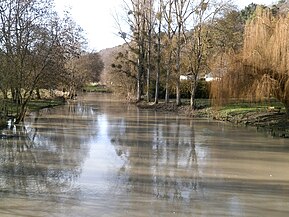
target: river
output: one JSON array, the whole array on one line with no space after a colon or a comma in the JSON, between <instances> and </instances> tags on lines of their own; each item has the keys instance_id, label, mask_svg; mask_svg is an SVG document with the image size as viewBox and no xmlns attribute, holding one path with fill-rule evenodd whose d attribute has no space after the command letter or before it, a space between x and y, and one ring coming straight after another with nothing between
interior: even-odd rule
<instances>
[{"instance_id":1,"label":"river","mask_svg":"<svg viewBox=\"0 0 289 217\"><path fill-rule=\"evenodd\" d=\"M167 113L139 109L132 105L123 104L110 96L91 93L80 97L77 101L58 107L46 109L30 114L22 125L5 129L4 134L16 136L0 138L0 217L7 217L52 217L121 217L178 216L183 217L214 216L289 216L289 141L281 138L273 138L252 128L235 127L227 123L209 121L204 119L192 119Z\"/></svg>"}]
</instances>

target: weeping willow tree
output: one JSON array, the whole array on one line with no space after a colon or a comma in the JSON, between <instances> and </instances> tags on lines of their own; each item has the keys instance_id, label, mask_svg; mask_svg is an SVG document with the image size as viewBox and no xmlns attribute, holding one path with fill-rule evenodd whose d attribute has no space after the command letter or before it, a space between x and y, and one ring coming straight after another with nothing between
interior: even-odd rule
<instances>
[{"instance_id":1,"label":"weeping willow tree","mask_svg":"<svg viewBox=\"0 0 289 217\"><path fill-rule=\"evenodd\" d=\"M215 99L217 96L228 97L247 97L258 99L265 97L274 97L285 105L287 116L289 116L289 39L289 14L283 14L273 15L272 11L268 8L261 7L257 7L254 17L246 23L245 29L243 54L228 67L228 72L220 80L215 83L215 90L219 89L224 93L220 94L215 91Z\"/></svg>"},{"instance_id":2,"label":"weeping willow tree","mask_svg":"<svg viewBox=\"0 0 289 217\"><path fill-rule=\"evenodd\" d=\"M244 49L244 65L250 73L256 74L254 81L255 85L251 87L254 88L257 96L259 98L263 96L272 96L274 97L284 104L287 113L289 116L289 47L289 26L288 28L289 20L289 14L274 16L273 15L270 9L263 9L260 7L257 8L256 16L246 27Z\"/></svg>"}]
</instances>

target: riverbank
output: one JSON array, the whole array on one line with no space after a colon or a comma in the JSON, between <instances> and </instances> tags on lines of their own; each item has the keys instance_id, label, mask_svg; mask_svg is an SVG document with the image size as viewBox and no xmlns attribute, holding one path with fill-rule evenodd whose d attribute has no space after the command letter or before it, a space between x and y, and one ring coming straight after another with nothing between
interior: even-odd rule
<instances>
[{"instance_id":1,"label":"riverbank","mask_svg":"<svg viewBox=\"0 0 289 217\"><path fill-rule=\"evenodd\" d=\"M192 111L189 105L176 106L175 103L167 103L169 104L161 103L155 104L151 103L141 102L137 104L138 107L144 109L154 109L152 110L171 112L181 115L197 118L206 118L214 120L225 121L233 124L239 126L249 126L257 128L259 131L263 132L272 136L280 137L289 138L289 121L286 115L286 113L279 108L269 107L255 108L241 109L237 107L235 108L229 108L219 107L221 108L208 107L195 110Z\"/></svg>"},{"instance_id":2,"label":"riverbank","mask_svg":"<svg viewBox=\"0 0 289 217\"><path fill-rule=\"evenodd\" d=\"M28 104L26 113L28 114L31 112L41 110L41 109L53 107L65 104L65 99L61 97L55 97L57 98L49 99L35 100L31 100ZM17 105L14 103L10 101L6 101L8 102L5 102L5 115L2 115L0 119L0 129L5 128L9 119L13 119L15 117L17 110Z\"/></svg>"}]
</instances>

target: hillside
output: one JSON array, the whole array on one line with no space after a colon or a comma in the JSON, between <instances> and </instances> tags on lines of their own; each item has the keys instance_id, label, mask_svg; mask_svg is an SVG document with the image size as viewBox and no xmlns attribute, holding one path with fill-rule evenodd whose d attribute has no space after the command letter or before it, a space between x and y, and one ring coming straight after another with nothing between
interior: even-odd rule
<instances>
[{"instance_id":1,"label":"hillside","mask_svg":"<svg viewBox=\"0 0 289 217\"><path fill-rule=\"evenodd\" d=\"M115 57L118 53L122 51L125 46L126 45L120 45L118 46L104 49L99 52L100 55L104 64L104 68L101 77L101 82L105 84L107 81L107 77L108 73L111 69L111 65L114 61Z\"/></svg>"}]
</instances>

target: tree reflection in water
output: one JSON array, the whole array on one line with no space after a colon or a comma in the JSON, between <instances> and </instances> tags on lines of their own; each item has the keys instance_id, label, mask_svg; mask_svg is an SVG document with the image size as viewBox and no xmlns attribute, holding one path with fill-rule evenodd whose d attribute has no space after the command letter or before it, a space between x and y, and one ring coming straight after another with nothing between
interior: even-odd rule
<instances>
[{"instance_id":1,"label":"tree reflection in water","mask_svg":"<svg viewBox=\"0 0 289 217\"><path fill-rule=\"evenodd\" d=\"M126 177L124 182L128 192L136 192L153 195L156 198L161 198L169 200L185 200L189 201L195 198L199 192L198 183L198 168L193 125L186 125L182 122L180 117L172 116L168 114L163 115L146 111L141 111L141 116L138 109L136 118L130 118L130 111L121 115L117 120L109 120L110 124L111 122L109 131L112 143L115 147L117 154L124 159L125 163L119 173L120 180Z\"/></svg>"},{"instance_id":2,"label":"tree reflection in water","mask_svg":"<svg viewBox=\"0 0 289 217\"><path fill-rule=\"evenodd\" d=\"M75 182L79 177L81 173L81 167L89 151L88 142L91 138L97 136L97 130L93 131L90 128L95 125L96 119L91 119L91 115L93 115L95 111L90 107L79 104L72 104L56 109L47 109L38 113L32 113L25 123L5 130L9 137L1 139L0 148L0 194L13 194L32 197L40 197L44 196L55 201L64 200L62 191L77 197L77 186L74 186Z\"/></svg>"},{"instance_id":3,"label":"tree reflection in water","mask_svg":"<svg viewBox=\"0 0 289 217\"><path fill-rule=\"evenodd\" d=\"M138 217L159 216L288 216L289 175L285 172L289 165L287 140L267 138L251 130L231 126L216 122L209 122L205 120L190 120L170 114L144 110L138 110L135 106L122 104L97 95L89 95L76 103L31 114L24 125L7 130L7 134L13 134L15 137L0 138L0 216L39 216L78 217L111 216L115 217L130 216Z\"/></svg>"}]
</instances>

